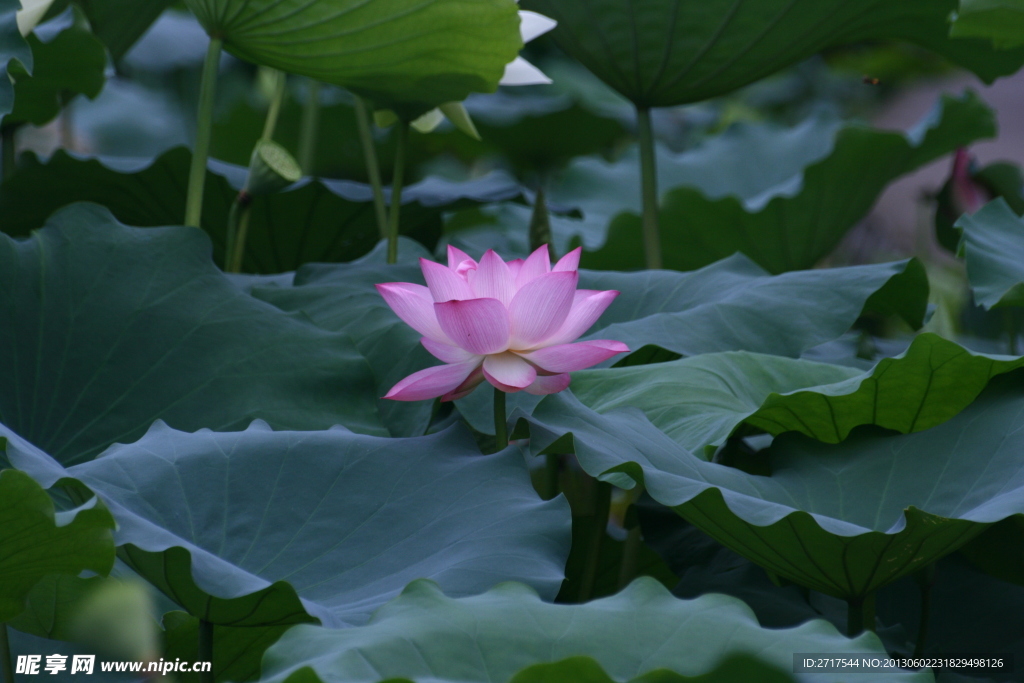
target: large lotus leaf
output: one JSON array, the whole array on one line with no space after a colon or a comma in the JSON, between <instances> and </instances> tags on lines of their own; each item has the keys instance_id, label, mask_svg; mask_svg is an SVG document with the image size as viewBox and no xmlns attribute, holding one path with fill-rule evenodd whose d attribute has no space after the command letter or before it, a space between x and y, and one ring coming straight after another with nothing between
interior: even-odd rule
<instances>
[{"instance_id":1,"label":"large lotus leaf","mask_svg":"<svg viewBox=\"0 0 1024 683\"><path fill-rule=\"evenodd\" d=\"M80 607L84 598L109 579L99 576L85 578L67 574L50 574L36 584L28 594L25 601L25 610L17 617L8 623L11 627L25 633L56 640L74 640L74 623L75 613ZM112 536L109 544L111 558L115 557Z\"/></svg>"},{"instance_id":2,"label":"large lotus leaf","mask_svg":"<svg viewBox=\"0 0 1024 683\"><path fill-rule=\"evenodd\" d=\"M1017 216L1003 198L998 198L973 214L964 214L954 226L962 231L960 249L965 261L968 278L976 303L987 309L1008 306L1024 306L1024 220Z\"/></svg>"},{"instance_id":3,"label":"large lotus leaf","mask_svg":"<svg viewBox=\"0 0 1024 683\"><path fill-rule=\"evenodd\" d=\"M847 367L768 355L737 352L701 355L665 363L577 372L573 375L572 392L586 405L600 413L627 407L640 408L653 424L685 448L695 452L720 446L743 422L775 435L795 430L821 441L835 443L845 439L855 426L872 424L904 433L916 432L935 426L959 413L979 395L992 377L1024 366L1024 358L977 354L931 333L916 337L908 350L898 357L883 359L866 373Z\"/></svg>"},{"instance_id":4,"label":"large lotus leaf","mask_svg":"<svg viewBox=\"0 0 1024 683\"><path fill-rule=\"evenodd\" d=\"M580 271L580 289L617 290L621 293L584 338L616 339L636 350L651 344L682 355L738 350L796 357L808 349L843 335L862 314L897 314L913 327L921 326L927 304L928 282L922 265L915 260L863 266L790 272L772 276L743 255L735 255L693 272L648 271L631 273Z\"/></svg>"},{"instance_id":5,"label":"large lotus leaf","mask_svg":"<svg viewBox=\"0 0 1024 683\"><path fill-rule=\"evenodd\" d=\"M0 589L0 625L19 615L24 608L24 601L33 587L50 574L67 574L76 575L85 570L107 574L114 563L114 545L111 532L115 523L107 509L94 504L71 512L55 513L53 502L45 490L25 473L8 469L0 471ZM4 439L0 438L0 446L4 446Z\"/></svg>"},{"instance_id":6,"label":"large lotus leaf","mask_svg":"<svg viewBox=\"0 0 1024 683\"><path fill-rule=\"evenodd\" d=\"M366 95L380 105L400 105L429 108L446 102L461 101L471 92L492 92L522 46L516 4L510 0L435 0L427 4L414 0L366 3L355 0L301 0L285 3L268 0L186 0L188 5L210 35L224 39L227 50L246 60L338 85Z\"/></svg>"},{"instance_id":7,"label":"large lotus leaf","mask_svg":"<svg viewBox=\"0 0 1024 683\"><path fill-rule=\"evenodd\" d=\"M30 76L23 68L16 66L10 70L15 82L15 101L13 109L5 121L10 124L27 123L40 126L54 119L68 100L81 93L93 99L100 93L106 81L107 54L103 44L87 29L73 25L45 42L33 33L26 38L33 52L34 66Z\"/></svg>"},{"instance_id":8,"label":"large lotus leaf","mask_svg":"<svg viewBox=\"0 0 1024 683\"><path fill-rule=\"evenodd\" d=\"M65 464L88 460L112 443L140 437L157 417L180 429L239 429L255 418L264 419L277 428L322 429L339 423L364 433L386 434L372 400L375 390L367 362L344 335L326 331L246 295L211 263L209 241L202 231L181 227L136 229L121 225L101 206L82 204L63 209L27 241L0 236L0 354L6 359L0 370L0 421Z\"/></svg>"},{"instance_id":9,"label":"large lotus leaf","mask_svg":"<svg viewBox=\"0 0 1024 683\"><path fill-rule=\"evenodd\" d=\"M290 681L294 683L374 683L379 680L476 683L507 681L538 683L545 681L656 681L675 682L692 681L775 681L780 673L793 671L793 652L884 652L876 636L867 633L849 641L824 621L813 621L791 629L762 629L750 609L738 600L723 595L707 595L694 600L678 600L654 579L640 578L616 595L581 605L548 605L524 585L504 584L481 596L459 599L446 598L436 586L423 580L412 584L399 597L378 611L368 626L340 631L304 626L289 631L265 655L263 681ZM754 656L763 663L743 676L714 675L727 657ZM930 671L896 671L874 677L879 681L932 681ZM791 674L796 681L847 681L842 674Z\"/></svg>"},{"instance_id":10,"label":"large lotus leaf","mask_svg":"<svg viewBox=\"0 0 1024 683\"><path fill-rule=\"evenodd\" d=\"M423 282L416 257L429 255L415 243L407 242L400 246L402 264L386 265L384 243L365 257L349 264L331 265L310 264L297 271L292 287L256 286L251 289L252 295L286 311L301 312L320 327L348 335L367 359L375 379L377 409L391 434L397 436L423 435L430 421L434 405L429 401L401 402L382 398L399 380L437 362L419 343L421 335L399 319L387 305L374 286L380 282Z\"/></svg>"},{"instance_id":11,"label":"large lotus leaf","mask_svg":"<svg viewBox=\"0 0 1024 683\"><path fill-rule=\"evenodd\" d=\"M59 151L43 164L31 155L23 155L18 172L0 188L0 213L5 217L0 230L20 237L39 227L55 209L77 201L93 201L107 206L121 222L139 227L182 224L191 153L178 147L147 163L77 158ZM256 197L251 206L251 218L243 269L248 272L275 273L294 270L306 262L350 261L369 252L379 239L370 186L352 182L307 180L290 191ZM519 198L523 190L505 175L493 174L463 184L432 177L406 188L403 193L402 232L432 245L440 235L442 212L481 203ZM245 175L245 169L216 162L207 173L202 227L213 240L215 262L222 264L227 216Z\"/></svg>"},{"instance_id":12,"label":"large lotus leaf","mask_svg":"<svg viewBox=\"0 0 1024 683\"><path fill-rule=\"evenodd\" d=\"M86 485L103 500L119 523L115 541L133 569L190 613L214 623L231 626L268 626L316 620L335 627L360 623L414 578L433 578L452 595L477 594L504 580L526 581L551 600L559 589L569 545L570 514L564 498L543 502L536 495L520 453L514 449L482 457L470 434L458 429L408 440L358 435L341 428L315 432L276 432L258 421L242 432L178 432L158 421L138 443L111 446L101 457L60 472L53 461L20 439L8 451L13 464L43 482L68 476Z\"/></svg>"},{"instance_id":13,"label":"large lotus leaf","mask_svg":"<svg viewBox=\"0 0 1024 683\"><path fill-rule=\"evenodd\" d=\"M174 0L149 0L144 3L139 3L135 0L76 0L88 19L92 31L103 41L115 61L120 60L166 9L172 5Z\"/></svg>"},{"instance_id":14,"label":"large lotus leaf","mask_svg":"<svg viewBox=\"0 0 1024 683\"><path fill-rule=\"evenodd\" d=\"M965 411L932 429L907 435L886 435L876 428L857 431L840 444L823 444L800 434L782 434L763 455L773 470L771 476L758 476L696 458L655 427L638 409L596 414L567 393L546 398L527 419L533 451L574 451L586 472L627 487L641 480L654 499L668 506L720 542L780 576L820 592L844 598L863 596L906 574L917 571L978 535L990 524L1024 512L1024 472L1018 456L1024 444L1024 433L1017 429L1024 400L1018 377L997 378Z\"/></svg>"},{"instance_id":15,"label":"large lotus leaf","mask_svg":"<svg viewBox=\"0 0 1024 683\"><path fill-rule=\"evenodd\" d=\"M0 121L11 112L14 104L14 90L13 83L6 75L10 71L13 61L19 62L27 71L31 73L33 61L31 49L20 33L16 20L16 14L21 8L20 0L0 0Z\"/></svg>"},{"instance_id":16,"label":"large lotus leaf","mask_svg":"<svg viewBox=\"0 0 1024 683\"><path fill-rule=\"evenodd\" d=\"M741 124L681 155L660 150L658 162L662 251L666 267L681 270L696 269L740 250L771 272L810 268L834 249L846 232L867 214L884 188L897 178L957 148L996 134L993 112L972 92L959 97L944 96L923 120L908 132L876 130L862 123L844 123L818 116L786 130L767 123ZM601 248L583 255L583 266L604 269L632 269L644 267L640 235L638 162L635 152L613 163L592 157L576 160L560 178L552 193L552 201L582 208L588 233L607 226L607 240Z\"/></svg>"},{"instance_id":17,"label":"large lotus leaf","mask_svg":"<svg viewBox=\"0 0 1024 683\"><path fill-rule=\"evenodd\" d=\"M879 3L868 0L764 0L746 3L727 0L693 3L682 0L648 0L641 5L627 0L525 0L523 6L556 19L560 23L551 35L560 46L613 88L642 107L672 106L704 100L730 92L831 47L884 40L897 40L917 44L969 69L987 82L1015 72L1024 62L1024 50L998 52L986 41L978 39L949 39L948 15L956 8L956 0L903 0L897 3Z\"/></svg>"},{"instance_id":18,"label":"large lotus leaf","mask_svg":"<svg viewBox=\"0 0 1024 683\"><path fill-rule=\"evenodd\" d=\"M1024 44L1024 0L959 0L959 6L952 18L950 35L954 37L973 37L989 39L998 49L1016 48Z\"/></svg>"}]
</instances>

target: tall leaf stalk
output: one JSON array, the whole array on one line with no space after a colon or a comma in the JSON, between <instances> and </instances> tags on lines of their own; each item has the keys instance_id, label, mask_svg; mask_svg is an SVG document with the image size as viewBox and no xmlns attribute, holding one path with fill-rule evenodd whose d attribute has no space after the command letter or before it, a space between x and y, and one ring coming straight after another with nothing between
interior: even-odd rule
<instances>
[{"instance_id":1,"label":"tall leaf stalk","mask_svg":"<svg viewBox=\"0 0 1024 683\"><path fill-rule=\"evenodd\" d=\"M218 37L212 35L203 66L198 109L196 137L187 189L185 216L185 225L200 228L205 182L205 176L213 125L213 111L218 70L223 41Z\"/></svg>"},{"instance_id":2,"label":"tall leaf stalk","mask_svg":"<svg viewBox=\"0 0 1024 683\"><path fill-rule=\"evenodd\" d=\"M654 139L649 108L637 106L637 117L641 162L642 206L642 229L645 259L647 269L662 269L662 261L658 213L657 175Z\"/></svg>"},{"instance_id":3,"label":"tall leaf stalk","mask_svg":"<svg viewBox=\"0 0 1024 683\"><path fill-rule=\"evenodd\" d=\"M866 630L875 632L875 596L873 592L865 596L848 599L848 612L847 633L848 637L854 637Z\"/></svg>"},{"instance_id":4,"label":"tall leaf stalk","mask_svg":"<svg viewBox=\"0 0 1024 683\"><path fill-rule=\"evenodd\" d=\"M358 131L368 176L373 192L375 215L379 232L379 239L387 239L388 225L387 213L380 172L379 161L377 156L368 107L363 99L356 95L354 99L354 106Z\"/></svg>"}]
</instances>

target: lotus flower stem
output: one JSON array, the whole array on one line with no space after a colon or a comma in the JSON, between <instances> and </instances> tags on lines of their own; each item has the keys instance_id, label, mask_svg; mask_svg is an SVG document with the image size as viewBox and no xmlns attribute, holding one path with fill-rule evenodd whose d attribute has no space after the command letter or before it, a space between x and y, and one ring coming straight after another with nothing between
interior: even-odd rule
<instances>
[{"instance_id":1,"label":"lotus flower stem","mask_svg":"<svg viewBox=\"0 0 1024 683\"><path fill-rule=\"evenodd\" d=\"M2 161L0 161L0 167L2 167L2 178L5 180L13 175L15 164L14 128L10 126L0 128L0 153L2 153Z\"/></svg>"},{"instance_id":2,"label":"lotus flower stem","mask_svg":"<svg viewBox=\"0 0 1024 683\"><path fill-rule=\"evenodd\" d=\"M544 491L543 495L545 500L549 500L558 495L560 487L559 483L562 461L562 456L558 454L547 454L545 457L545 464Z\"/></svg>"},{"instance_id":3,"label":"lotus flower stem","mask_svg":"<svg viewBox=\"0 0 1024 683\"><path fill-rule=\"evenodd\" d=\"M8 628L6 623L0 623L0 668L3 672L3 679L4 683L15 683L14 670L8 634Z\"/></svg>"},{"instance_id":4,"label":"lotus flower stem","mask_svg":"<svg viewBox=\"0 0 1024 683\"><path fill-rule=\"evenodd\" d=\"M211 37L203 68L198 109L196 138L188 182L184 225L200 228L206 169L212 131L214 102L218 69L223 43L220 37Z\"/></svg>"},{"instance_id":5,"label":"lotus flower stem","mask_svg":"<svg viewBox=\"0 0 1024 683\"><path fill-rule=\"evenodd\" d=\"M236 201L231 208L237 218L236 230L231 243L231 253L227 255L226 272L235 273L241 272L250 218L250 213L251 202Z\"/></svg>"},{"instance_id":6,"label":"lotus flower stem","mask_svg":"<svg viewBox=\"0 0 1024 683\"><path fill-rule=\"evenodd\" d=\"M198 629L198 646L197 661L209 662L213 663L214 647L214 625L210 622L200 618ZM215 668L212 664L209 671L200 672L199 676L200 683L215 683Z\"/></svg>"},{"instance_id":7,"label":"lotus flower stem","mask_svg":"<svg viewBox=\"0 0 1024 683\"><path fill-rule=\"evenodd\" d=\"M286 92L287 79L284 73L276 69L271 71L274 73L274 82L273 89L263 130L260 140L272 140Z\"/></svg>"},{"instance_id":8,"label":"lotus flower stem","mask_svg":"<svg viewBox=\"0 0 1024 683\"><path fill-rule=\"evenodd\" d=\"M507 424L506 401L506 393L496 387L494 389L494 407L495 435L496 443L495 452L499 452L508 446Z\"/></svg>"},{"instance_id":9,"label":"lotus flower stem","mask_svg":"<svg viewBox=\"0 0 1024 683\"><path fill-rule=\"evenodd\" d=\"M848 599L848 624L847 635L852 638L867 630L875 632L875 597L874 592L864 596Z\"/></svg>"},{"instance_id":10,"label":"lotus flower stem","mask_svg":"<svg viewBox=\"0 0 1024 683\"><path fill-rule=\"evenodd\" d=\"M593 597L601 551L607 527L611 500L611 484L593 479L589 479L589 506L593 513L590 538L587 547L585 563L581 577L578 603L585 603Z\"/></svg>"},{"instance_id":11,"label":"lotus flower stem","mask_svg":"<svg viewBox=\"0 0 1024 683\"><path fill-rule=\"evenodd\" d=\"M251 161L244 188L238 194L229 211L227 223L224 272L237 273L241 271L250 217L252 197L248 190L253 178L253 166ZM286 91L286 74L277 70L272 70L274 77L273 89L261 137L257 145L257 151L261 142L272 141Z\"/></svg>"},{"instance_id":12,"label":"lotus flower stem","mask_svg":"<svg viewBox=\"0 0 1024 683\"><path fill-rule=\"evenodd\" d=\"M241 210L236 197L236 200L231 204L227 220L225 241L224 260L224 272L231 272L231 267L233 260L234 247L236 243Z\"/></svg>"},{"instance_id":13,"label":"lotus flower stem","mask_svg":"<svg viewBox=\"0 0 1024 683\"><path fill-rule=\"evenodd\" d=\"M300 132L298 160L304 174L310 175L314 173L316 145L319 131L321 82L309 78L307 97L303 110Z\"/></svg>"},{"instance_id":14,"label":"lotus flower stem","mask_svg":"<svg viewBox=\"0 0 1024 683\"><path fill-rule=\"evenodd\" d=\"M388 234L388 224L387 213L379 165L370 120L368 108L364 100L358 96L354 96L354 105L359 136L364 155L367 172L373 192L375 213L379 232L380 239L386 239Z\"/></svg>"},{"instance_id":15,"label":"lotus flower stem","mask_svg":"<svg viewBox=\"0 0 1024 683\"><path fill-rule=\"evenodd\" d=\"M396 142L394 166L393 170L391 198L388 214L389 223L388 232L388 240L387 263L392 264L397 263L400 209L405 167L407 147L409 132L409 124L401 121L395 125Z\"/></svg>"},{"instance_id":16,"label":"lotus flower stem","mask_svg":"<svg viewBox=\"0 0 1024 683\"><path fill-rule=\"evenodd\" d=\"M649 108L637 107L637 120L639 132L641 163L642 205L642 224L645 259L647 269L662 269L662 262L658 213L657 175L654 139Z\"/></svg>"}]
</instances>

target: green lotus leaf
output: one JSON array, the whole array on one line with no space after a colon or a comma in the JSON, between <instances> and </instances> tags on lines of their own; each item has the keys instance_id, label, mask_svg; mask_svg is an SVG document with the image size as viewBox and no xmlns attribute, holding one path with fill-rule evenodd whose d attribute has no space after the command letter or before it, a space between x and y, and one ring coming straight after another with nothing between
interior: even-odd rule
<instances>
[{"instance_id":1,"label":"green lotus leaf","mask_svg":"<svg viewBox=\"0 0 1024 683\"><path fill-rule=\"evenodd\" d=\"M516 4L510 0L392 0L386 3L369 3L352 0L302 0L286 3L269 0L187 0L187 4L210 35L223 39L226 48L242 59L349 88L366 96L382 107L414 107L424 111L442 103L464 100L470 92L492 92L522 46Z\"/></svg>"},{"instance_id":2,"label":"green lotus leaf","mask_svg":"<svg viewBox=\"0 0 1024 683\"><path fill-rule=\"evenodd\" d=\"M72 25L45 43L32 33L26 38L33 53L33 67L31 75L21 66L15 65L8 70L15 79L15 100L13 109L4 120L8 124L30 123L39 127L56 118L66 103L76 95L82 94L92 99L100 93L106 81L107 54L103 44L87 29Z\"/></svg>"},{"instance_id":3,"label":"green lotus leaf","mask_svg":"<svg viewBox=\"0 0 1024 683\"><path fill-rule=\"evenodd\" d=\"M659 364L574 372L572 390L581 402L600 413L631 407L640 409L654 425L690 452L712 452L744 423L774 435L790 431L800 432L823 442L836 443L846 438L856 426L871 424L904 433L916 432L935 426L959 413L980 394L992 377L1024 366L1024 358L978 354L931 333L916 337L908 350L898 357L883 359L867 372L848 367L746 352L707 354Z\"/></svg>"},{"instance_id":4,"label":"green lotus leaf","mask_svg":"<svg viewBox=\"0 0 1024 683\"><path fill-rule=\"evenodd\" d=\"M877 427L858 430L840 444L819 443L801 434L783 434L763 454L772 476L751 475L737 469L703 461L681 447L634 408L597 415L568 393L547 397L530 416L516 415L528 423L532 451L574 451L585 471L627 488L642 481L653 498L668 506L721 543L781 577L814 590L845 599L860 598L897 579L918 570L960 547L995 522L1024 513L1024 472L1017 457L1024 435L1016 427L1024 402L1024 393L1014 375L994 379L977 400L956 416L928 430L905 435L883 434Z\"/></svg>"},{"instance_id":5,"label":"green lotus leaf","mask_svg":"<svg viewBox=\"0 0 1024 683\"><path fill-rule=\"evenodd\" d=\"M458 599L448 598L429 581L415 581L399 597L379 610L367 626L339 631L301 625L288 632L265 654L263 682L375 683L381 681L485 683L495 681L540 683L546 681L681 683L685 681L848 681L845 674L781 674L793 671L793 652L885 652L876 636L867 633L849 641L828 624L817 619L792 629L762 629L751 611L737 599L711 594L692 600L678 600L654 579L639 578L617 595L580 605L545 604L529 587L506 583L480 596ZM895 670L873 678L879 681L931 681L931 672Z\"/></svg>"},{"instance_id":6,"label":"green lotus leaf","mask_svg":"<svg viewBox=\"0 0 1024 683\"><path fill-rule=\"evenodd\" d=\"M90 459L112 443L139 438L157 417L180 429L239 429L258 417L281 429L323 429L339 423L364 433L387 434L374 407L375 388L365 359L344 335L328 332L246 295L210 262L210 242L202 231L181 227L135 229L119 224L104 208L82 204L63 209L26 241L0 236L0 355L8 360L0 368L0 421L66 465Z\"/></svg>"},{"instance_id":7,"label":"green lotus leaf","mask_svg":"<svg viewBox=\"0 0 1024 683\"><path fill-rule=\"evenodd\" d=\"M627 0L523 0L524 8L535 10L560 22L551 35L556 43L614 89L641 107L671 106L705 100L728 93L829 48L860 43L894 40L916 44L968 69L987 82L1015 72L1024 62L1024 50L998 52L982 39L950 39L948 17L956 7L956 0L910 0L881 4L866 0L763 0L752 3L717 0L697 4L679 0L646 0L641 6Z\"/></svg>"},{"instance_id":8,"label":"green lotus leaf","mask_svg":"<svg viewBox=\"0 0 1024 683\"><path fill-rule=\"evenodd\" d=\"M183 223L190 154L185 148L174 148L146 165L125 161L76 158L60 150L44 163L26 153L16 174L0 187L0 214L4 215L2 231L20 237L39 227L53 211L75 201L92 201L105 205L122 223L138 226L174 225ZM346 181L306 181L287 192L253 198L243 271L261 273L275 273L293 270L308 262L332 262L353 260L369 252L379 239L370 186ZM520 198L523 189L503 174L492 174L463 184L433 177L407 187L403 193L402 232L427 244L435 243L441 231L442 212L482 203ZM244 180L245 168L214 162L207 173L202 227L212 238L215 262L222 263L228 213ZM44 195L36 191L41 185L49 189Z\"/></svg>"},{"instance_id":9,"label":"green lotus leaf","mask_svg":"<svg viewBox=\"0 0 1024 683\"><path fill-rule=\"evenodd\" d=\"M987 309L1009 306L1024 306L1024 221L1010 207L1004 198L998 198L974 213L962 216L954 226L962 232L960 251L964 258L970 285L977 303Z\"/></svg>"},{"instance_id":10,"label":"green lotus leaf","mask_svg":"<svg viewBox=\"0 0 1024 683\"><path fill-rule=\"evenodd\" d=\"M50 574L36 584L26 597L26 609L17 617L9 622L10 626L19 631L40 637L57 640L73 640L75 635L73 627L74 614L81 604L82 599L108 579L97 576L85 578L67 574ZM110 547L112 556L114 550L112 541Z\"/></svg>"},{"instance_id":11,"label":"green lotus leaf","mask_svg":"<svg viewBox=\"0 0 1024 683\"><path fill-rule=\"evenodd\" d=\"M982 38L990 40L996 48L1003 49L1016 48L1024 44L1024 0L959 0L959 6L954 13L950 33L951 37L963 37Z\"/></svg>"},{"instance_id":12,"label":"green lotus leaf","mask_svg":"<svg viewBox=\"0 0 1024 683\"><path fill-rule=\"evenodd\" d=\"M481 456L470 434L458 429L415 439L391 439L358 435L341 428L318 432L276 432L257 422L243 432L178 432L158 422L138 443L114 446L96 460L68 469L66 474L90 487L110 508L119 525L116 540L122 556L134 570L193 615L221 625L265 627L313 620L335 627L359 623L416 577L433 578L452 595L476 594L504 580L525 581L552 599L561 584L571 528L566 500L542 501L536 496L520 454L513 449L491 456ZM44 480L53 476L51 465L23 446L13 464Z\"/></svg>"},{"instance_id":13,"label":"green lotus leaf","mask_svg":"<svg viewBox=\"0 0 1024 683\"><path fill-rule=\"evenodd\" d=\"M375 405L390 433L396 436L412 436L426 433L433 411L433 403L429 401L400 402L381 398L401 379L437 362L419 343L421 335L399 319L386 304L374 285L379 283L396 281L423 283L417 258L430 256L419 244L409 241L400 248L402 263L388 266L385 261L386 246L383 242L370 254L349 264L304 266L297 272L291 287L253 285L252 295L288 312L300 312L323 329L346 334L366 358L375 379Z\"/></svg>"},{"instance_id":14,"label":"green lotus leaf","mask_svg":"<svg viewBox=\"0 0 1024 683\"><path fill-rule=\"evenodd\" d=\"M883 190L893 180L978 139L996 136L994 113L974 94L969 92L959 97L944 96L931 112L908 132L878 130L859 122L844 123L828 118L812 118L793 128L781 129L772 123L741 124L678 156L662 149L658 159L662 253L666 268L693 270L740 251L772 273L811 268L832 251L848 231L868 213ZM550 200L568 206L578 206L584 214L584 237L607 228L607 240L598 249L587 239L582 264L589 268L620 270L642 268L644 263L640 233L640 191L636 151L611 164L599 158L577 158L555 183Z\"/></svg>"},{"instance_id":15,"label":"green lotus leaf","mask_svg":"<svg viewBox=\"0 0 1024 683\"><path fill-rule=\"evenodd\" d=\"M21 35L17 25L16 14L21 8L20 0L0 0L0 122L14 107L14 87L7 75L19 62L24 71L31 73L33 62L32 50Z\"/></svg>"},{"instance_id":16,"label":"green lotus leaf","mask_svg":"<svg viewBox=\"0 0 1024 683\"><path fill-rule=\"evenodd\" d=\"M841 268L798 271L772 276L743 255L735 255L693 272L650 271L631 273L581 271L580 289L619 290L619 295L584 338L616 339L625 343L634 351L650 344L686 356L719 351L740 350L796 357L808 349L841 336L862 315L897 314L915 329L923 323L929 286L921 263L915 260Z\"/></svg>"},{"instance_id":17,"label":"green lotus leaf","mask_svg":"<svg viewBox=\"0 0 1024 683\"><path fill-rule=\"evenodd\" d=\"M23 612L26 598L35 585L51 574L65 574L76 575L85 570L107 574L114 563L114 546L112 535L114 522L108 510L94 503L69 512L55 513L53 502L45 490L28 475L15 470L0 470L0 561L0 625ZM6 441L0 437L0 447Z\"/></svg>"}]
</instances>

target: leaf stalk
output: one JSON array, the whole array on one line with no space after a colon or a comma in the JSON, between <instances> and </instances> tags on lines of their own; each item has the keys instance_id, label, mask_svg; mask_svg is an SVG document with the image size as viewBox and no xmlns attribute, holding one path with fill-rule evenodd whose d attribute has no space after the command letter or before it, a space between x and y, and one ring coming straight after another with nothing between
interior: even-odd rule
<instances>
[{"instance_id":1,"label":"leaf stalk","mask_svg":"<svg viewBox=\"0 0 1024 683\"><path fill-rule=\"evenodd\" d=\"M184 223L188 226L200 228L205 182L205 177L213 124L213 113L217 76L223 41L220 37L211 37L203 68L197 116L197 129L188 182Z\"/></svg>"},{"instance_id":2,"label":"leaf stalk","mask_svg":"<svg viewBox=\"0 0 1024 683\"><path fill-rule=\"evenodd\" d=\"M370 121L369 109L365 101L357 95L353 97L358 131L368 176L373 192L375 214L379 232L380 239L387 239L388 233L388 220L379 163Z\"/></svg>"}]
</instances>

